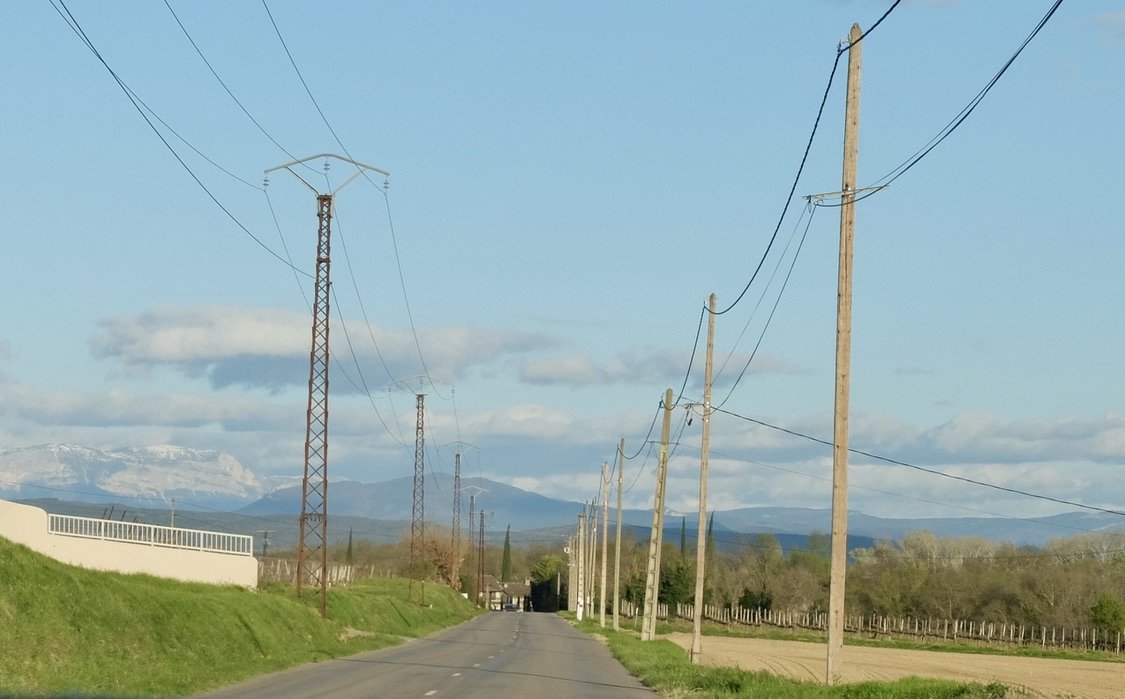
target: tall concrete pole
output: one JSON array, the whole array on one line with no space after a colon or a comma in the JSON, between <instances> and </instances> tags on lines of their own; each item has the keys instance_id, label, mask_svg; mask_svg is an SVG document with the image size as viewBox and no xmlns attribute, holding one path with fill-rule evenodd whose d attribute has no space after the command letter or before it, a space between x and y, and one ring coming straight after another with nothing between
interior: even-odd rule
<instances>
[{"instance_id":1,"label":"tall concrete pole","mask_svg":"<svg viewBox=\"0 0 1125 699\"><path fill-rule=\"evenodd\" d=\"M617 480L617 514L616 527L615 550L614 594L613 607L613 629L620 630L619 616L620 602L620 570L622 523L622 493L624 458L624 439L619 440Z\"/></svg>"},{"instance_id":2,"label":"tall concrete pole","mask_svg":"<svg viewBox=\"0 0 1125 699\"><path fill-rule=\"evenodd\" d=\"M473 532L475 521L475 493L470 493L470 504L468 524L469 524L469 539L471 549L477 549L473 544L474 537ZM481 596L481 592L478 587L478 577L474 567L473 576L473 584L471 585L474 595L473 603L476 607L480 604ZM480 563L474 560L478 567Z\"/></svg>"},{"instance_id":3,"label":"tall concrete pole","mask_svg":"<svg viewBox=\"0 0 1125 699\"><path fill-rule=\"evenodd\" d=\"M654 499L653 520L650 536L650 542L641 634L641 640L651 640L655 638L656 619L657 615L661 557L664 521L665 487L666 483L668 448L670 437L673 390L668 388L665 395L660 452L658 463L656 490Z\"/></svg>"},{"instance_id":4,"label":"tall concrete pole","mask_svg":"<svg viewBox=\"0 0 1125 699\"><path fill-rule=\"evenodd\" d=\"M691 660L693 664L699 664L701 659L701 626L703 614L706 552L706 522L711 406L716 295L712 293L709 298L708 327L705 367L703 415L699 493L699 506L696 557L696 573L693 614L693 637L691 649Z\"/></svg>"},{"instance_id":5,"label":"tall concrete pole","mask_svg":"<svg viewBox=\"0 0 1125 699\"><path fill-rule=\"evenodd\" d=\"M568 541L567 551L568 563L568 595L567 610L577 610L577 575L576 562L578 558L577 545L576 536L571 536Z\"/></svg>"},{"instance_id":6,"label":"tall concrete pole","mask_svg":"<svg viewBox=\"0 0 1125 699\"><path fill-rule=\"evenodd\" d=\"M588 543L586 551L587 555L587 582L586 589L587 597L586 608L588 613L593 616L596 587L597 534L598 522L596 514L596 501L588 505L587 511Z\"/></svg>"},{"instance_id":7,"label":"tall concrete pole","mask_svg":"<svg viewBox=\"0 0 1125 699\"><path fill-rule=\"evenodd\" d=\"M852 272L859 117L861 62L861 28L854 23L849 36L849 58L844 136L838 289L838 304L836 346L836 379L834 420L831 554L826 684L834 685L841 670L845 613L845 586L847 555L847 487L851 346L852 290Z\"/></svg>"},{"instance_id":8,"label":"tall concrete pole","mask_svg":"<svg viewBox=\"0 0 1125 699\"><path fill-rule=\"evenodd\" d=\"M601 553L601 566L599 608L599 623L601 627L605 628L606 595L608 548L608 504L610 477L608 462L603 462L603 498L602 536Z\"/></svg>"},{"instance_id":9,"label":"tall concrete pole","mask_svg":"<svg viewBox=\"0 0 1125 699\"><path fill-rule=\"evenodd\" d=\"M585 592L584 588L585 580L586 556L586 528L585 524L586 508L585 503L578 519L578 528L577 565L578 569L577 578L577 603L576 616L578 621L582 621L584 617L585 607Z\"/></svg>"},{"instance_id":10,"label":"tall concrete pole","mask_svg":"<svg viewBox=\"0 0 1125 699\"><path fill-rule=\"evenodd\" d=\"M477 563L478 569L477 574L478 584L478 588L484 595L484 603L483 608L490 609L491 595L485 588L484 573L485 568L484 564L485 522L485 513L483 509L479 512L479 521L480 519L479 532L478 557Z\"/></svg>"}]
</instances>

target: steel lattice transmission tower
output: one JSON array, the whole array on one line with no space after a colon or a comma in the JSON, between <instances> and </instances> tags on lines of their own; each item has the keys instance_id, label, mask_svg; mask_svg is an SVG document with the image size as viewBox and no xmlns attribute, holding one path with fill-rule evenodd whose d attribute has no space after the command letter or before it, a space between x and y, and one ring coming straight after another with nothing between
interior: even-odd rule
<instances>
[{"instance_id":1,"label":"steel lattice transmission tower","mask_svg":"<svg viewBox=\"0 0 1125 699\"><path fill-rule=\"evenodd\" d=\"M455 452L455 468L453 488L453 516L451 536L451 572L450 577L451 585L455 590L459 589L459 580L461 537L460 513L461 509L461 452Z\"/></svg>"},{"instance_id":2,"label":"steel lattice transmission tower","mask_svg":"<svg viewBox=\"0 0 1125 699\"><path fill-rule=\"evenodd\" d=\"M411 579L411 588L415 576L419 574L416 568L424 551L424 400L425 394L417 394L416 399L417 412L416 425L416 442L411 533L410 563ZM424 605L424 575L418 575L422 579L421 586L421 597Z\"/></svg>"},{"instance_id":3,"label":"steel lattice transmission tower","mask_svg":"<svg viewBox=\"0 0 1125 699\"><path fill-rule=\"evenodd\" d=\"M334 195L351 181L369 171L389 176L388 172L336 155L323 153L267 169L266 174L281 168L289 171L316 194L318 210L318 230L306 426L296 586L298 596L305 584L319 587L321 617L326 616L328 517L327 501L328 485L328 429L329 365L330 237ZM333 158L354 166L356 171L333 191L323 194L292 168L320 158L325 159L325 171L327 175L328 159Z\"/></svg>"}]
</instances>

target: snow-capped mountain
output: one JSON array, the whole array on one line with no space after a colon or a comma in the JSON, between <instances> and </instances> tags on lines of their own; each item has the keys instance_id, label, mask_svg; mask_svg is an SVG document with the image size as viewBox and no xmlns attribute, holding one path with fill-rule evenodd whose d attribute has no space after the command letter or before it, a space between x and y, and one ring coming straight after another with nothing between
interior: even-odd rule
<instances>
[{"instance_id":1,"label":"snow-capped mountain","mask_svg":"<svg viewBox=\"0 0 1125 699\"><path fill-rule=\"evenodd\" d=\"M103 450L77 446L52 444L18 448L0 449L0 496L11 498L53 497L71 500L112 500L116 498L137 499L154 504L176 499L183 506L226 507L244 504L262 497L268 490L251 471L245 468L231 455L218 451L193 449L171 445Z\"/></svg>"}]
</instances>

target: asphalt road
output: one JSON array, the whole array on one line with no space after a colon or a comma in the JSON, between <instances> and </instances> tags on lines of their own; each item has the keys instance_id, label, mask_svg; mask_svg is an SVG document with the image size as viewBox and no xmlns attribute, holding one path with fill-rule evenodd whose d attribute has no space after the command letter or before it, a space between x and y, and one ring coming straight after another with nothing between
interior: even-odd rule
<instances>
[{"instance_id":1,"label":"asphalt road","mask_svg":"<svg viewBox=\"0 0 1125 699\"><path fill-rule=\"evenodd\" d=\"M482 615L456 627L397 647L303 666L263 676L205 695L217 698L269 698L294 699L308 697L358 698L385 697L530 697L540 699L561 697L602 698L652 697L656 695L627 672L600 641L572 628L565 620L553 614L496 612Z\"/></svg>"}]
</instances>

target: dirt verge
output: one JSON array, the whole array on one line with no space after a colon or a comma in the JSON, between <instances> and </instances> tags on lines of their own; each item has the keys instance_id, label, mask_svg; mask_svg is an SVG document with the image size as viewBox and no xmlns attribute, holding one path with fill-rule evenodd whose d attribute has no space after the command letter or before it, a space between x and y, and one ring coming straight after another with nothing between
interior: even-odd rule
<instances>
[{"instance_id":1,"label":"dirt verge","mask_svg":"<svg viewBox=\"0 0 1125 699\"><path fill-rule=\"evenodd\" d=\"M1078 699L1116 699L1125 696L1125 663L1120 663L965 654L930 651L845 646L840 681L844 683L892 680L911 676L928 677L986 683L998 681L1012 688L1013 696ZM825 645L807 642L706 636L702 643L702 659L704 664L767 672L800 680L823 682L826 662ZM664 636L686 650L690 650L692 637L686 633L674 633Z\"/></svg>"}]
</instances>

